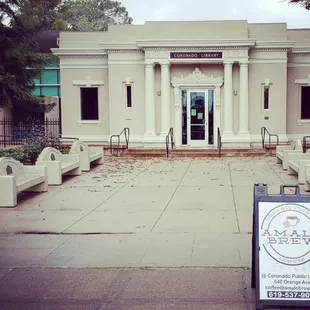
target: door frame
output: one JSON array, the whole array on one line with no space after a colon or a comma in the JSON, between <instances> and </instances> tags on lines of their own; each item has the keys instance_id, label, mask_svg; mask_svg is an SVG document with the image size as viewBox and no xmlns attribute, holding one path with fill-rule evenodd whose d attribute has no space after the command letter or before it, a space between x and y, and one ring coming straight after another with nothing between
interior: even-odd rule
<instances>
[{"instance_id":1,"label":"door frame","mask_svg":"<svg viewBox=\"0 0 310 310\"><path fill-rule=\"evenodd\" d=\"M209 116L207 112L208 110L208 90L210 89L191 88L189 89L185 89L187 92L187 146L194 147L204 147L209 146L208 142L209 138L209 132L210 131L206 130L206 125L205 128L205 139L203 140L191 140L191 101L190 97L191 93L196 92L204 93L205 98L204 96L205 102L204 101L205 117L205 121L207 117L207 125L208 123L208 116Z\"/></svg>"},{"instance_id":2,"label":"door frame","mask_svg":"<svg viewBox=\"0 0 310 310\"><path fill-rule=\"evenodd\" d=\"M174 89L174 106L175 110L174 129L174 133L175 147L180 148L186 146L182 144L182 90L195 89L203 90L208 89L214 89L214 127L216 130L214 133L214 147L218 146L217 145L217 136L216 132L218 127L220 128L221 120L221 88L224 82L223 76L214 77L214 75L208 76L204 74L197 68L188 76L174 77L171 79L171 83Z\"/></svg>"}]
</instances>

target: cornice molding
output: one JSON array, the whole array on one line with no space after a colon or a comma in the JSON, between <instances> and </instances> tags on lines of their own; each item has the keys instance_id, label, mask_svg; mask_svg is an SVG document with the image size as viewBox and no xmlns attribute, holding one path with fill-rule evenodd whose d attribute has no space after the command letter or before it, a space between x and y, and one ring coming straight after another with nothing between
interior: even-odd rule
<instances>
[{"instance_id":1,"label":"cornice molding","mask_svg":"<svg viewBox=\"0 0 310 310\"><path fill-rule=\"evenodd\" d=\"M247 39L243 40L207 40L203 39L197 40L172 39L158 40L159 39L152 40L148 40L145 39L141 40L136 40L136 45L143 49L148 49L152 48L156 49L167 48L171 49L175 48L179 49L180 48L189 49L202 48L204 49L211 48L213 49L217 47L221 49L224 47L233 47L237 48L244 47L251 47L255 45L255 41Z\"/></svg>"},{"instance_id":2,"label":"cornice molding","mask_svg":"<svg viewBox=\"0 0 310 310\"><path fill-rule=\"evenodd\" d=\"M271 48L255 48L254 51L259 52L287 52L290 50L287 48L275 48L269 47Z\"/></svg>"},{"instance_id":3,"label":"cornice molding","mask_svg":"<svg viewBox=\"0 0 310 310\"><path fill-rule=\"evenodd\" d=\"M105 58L107 57L107 53L105 53L102 49L96 48L53 48L51 50L53 54L59 57L68 58L78 58L83 57L94 58Z\"/></svg>"},{"instance_id":4,"label":"cornice molding","mask_svg":"<svg viewBox=\"0 0 310 310\"><path fill-rule=\"evenodd\" d=\"M130 49L131 50L121 49L105 49L104 51L109 54L110 53L143 53L143 50L139 49L134 49L136 50Z\"/></svg>"},{"instance_id":5,"label":"cornice molding","mask_svg":"<svg viewBox=\"0 0 310 310\"><path fill-rule=\"evenodd\" d=\"M293 48L291 52L290 51L290 55L295 56L305 56L310 55L310 46L306 46L302 47L297 47Z\"/></svg>"},{"instance_id":6,"label":"cornice molding","mask_svg":"<svg viewBox=\"0 0 310 310\"><path fill-rule=\"evenodd\" d=\"M283 49L288 50L294 48L296 43L295 41L256 41L255 48L256 49L278 49L282 50Z\"/></svg>"}]
</instances>

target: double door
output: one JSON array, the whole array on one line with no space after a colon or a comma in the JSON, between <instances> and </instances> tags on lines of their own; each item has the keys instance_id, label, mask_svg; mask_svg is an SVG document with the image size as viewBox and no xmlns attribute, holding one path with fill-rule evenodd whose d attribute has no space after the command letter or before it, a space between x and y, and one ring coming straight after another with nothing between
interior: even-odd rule
<instances>
[{"instance_id":1,"label":"double door","mask_svg":"<svg viewBox=\"0 0 310 310\"><path fill-rule=\"evenodd\" d=\"M214 90L212 89L200 90L188 89L182 91L182 104L183 108L182 115L182 144L185 145L201 147L212 145L214 145Z\"/></svg>"}]
</instances>

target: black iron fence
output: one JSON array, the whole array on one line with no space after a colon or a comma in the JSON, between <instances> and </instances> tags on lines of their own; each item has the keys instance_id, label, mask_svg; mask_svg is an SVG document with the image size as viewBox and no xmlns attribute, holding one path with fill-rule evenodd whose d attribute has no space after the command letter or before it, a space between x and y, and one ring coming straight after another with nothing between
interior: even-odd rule
<instances>
[{"instance_id":1,"label":"black iron fence","mask_svg":"<svg viewBox=\"0 0 310 310\"><path fill-rule=\"evenodd\" d=\"M39 134L51 137L60 137L61 133L61 123L59 119L50 118L42 119L20 120L18 121L13 119L7 118L2 118L0 121L0 146L4 147L24 144L26 138L34 131Z\"/></svg>"}]
</instances>

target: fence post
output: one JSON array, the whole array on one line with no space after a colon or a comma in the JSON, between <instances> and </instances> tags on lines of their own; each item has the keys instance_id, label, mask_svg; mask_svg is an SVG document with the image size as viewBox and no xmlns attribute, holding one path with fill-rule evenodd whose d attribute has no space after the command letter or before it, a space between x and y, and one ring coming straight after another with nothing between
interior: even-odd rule
<instances>
[{"instance_id":1,"label":"fence post","mask_svg":"<svg viewBox=\"0 0 310 310\"><path fill-rule=\"evenodd\" d=\"M4 116L3 121L3 143L5 149L6 146L6 119Z\"/></svg>"}]
</instances>

